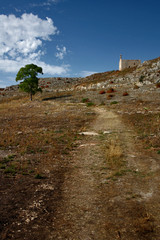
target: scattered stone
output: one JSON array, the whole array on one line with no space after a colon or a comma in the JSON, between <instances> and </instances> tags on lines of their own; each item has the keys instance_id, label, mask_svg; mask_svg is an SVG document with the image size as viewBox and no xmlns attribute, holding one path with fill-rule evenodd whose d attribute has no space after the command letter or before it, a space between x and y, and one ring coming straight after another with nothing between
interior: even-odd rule
<instances>
[{"instance_id":1,"label":"scattered stone","mask_svg":"<svg viewBox=\"0 0 160 240\"><path fill-rule=\"evenodd\" d=\"M92 136L98 136L99 134L95 132L83 132L79 133L79 135L83 135Z\"/></svg>"}]
</instances>

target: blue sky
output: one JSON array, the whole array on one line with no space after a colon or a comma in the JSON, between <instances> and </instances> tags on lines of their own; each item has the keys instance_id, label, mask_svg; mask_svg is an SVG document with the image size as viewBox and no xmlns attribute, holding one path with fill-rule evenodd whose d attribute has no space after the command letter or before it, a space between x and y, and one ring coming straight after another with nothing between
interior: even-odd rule
<instances>
[{"instance_id":1,"label":"blue sky","mask_svg":"<svg viewBox=\"0 0 160 240\"><path fill-rule=\"evenodd\" d=\"M142 61L152 59L159 56L160 48L160 33L159 28L160 20L159 16L160 2L157 0L139 0L130 1L126 0L122 1L116 0L50 0L6 0L0 2L0 87L16 84L15 79L17 73L19 69L27 64L33 63L42 67L44 72L43 77L55 76L82 77L97 72L103 72L118 69L119 55L122 54L124 59L141 59Z\"/></svg>"}]
</instances>

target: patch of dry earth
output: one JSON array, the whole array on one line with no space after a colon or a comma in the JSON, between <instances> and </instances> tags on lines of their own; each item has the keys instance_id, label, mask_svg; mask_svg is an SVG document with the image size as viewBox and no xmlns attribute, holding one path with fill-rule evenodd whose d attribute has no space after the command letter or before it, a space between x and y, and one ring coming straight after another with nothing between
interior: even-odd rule
<instances>
[{"instance_id":1,"label":"patch of dry earth","mask_svg":"<svg viewBox=\"0 0 160 240\"><path fill-rule=\"evenodd\" d=\"M159 209L160 203L158 199L159 191L158 187L159 185L159 164L156 159L148 158L136 150L136 144L133 137L135 134L123 124L119 116L112 111L108 111L102 107L94 108L98 116L90 128L84 131L92 134L84 134L83 138L78 148L74 152L70 164L70 169L65 175L65 180L62 189L62 201L60 204L57 216L53 226L53 230L50 235L50 239L91 240L105 240L126 239L130 240L135 239L158 239L160 231L159 227L159 214L156 213L156 209Z\"/></svg>"}]
</instances>

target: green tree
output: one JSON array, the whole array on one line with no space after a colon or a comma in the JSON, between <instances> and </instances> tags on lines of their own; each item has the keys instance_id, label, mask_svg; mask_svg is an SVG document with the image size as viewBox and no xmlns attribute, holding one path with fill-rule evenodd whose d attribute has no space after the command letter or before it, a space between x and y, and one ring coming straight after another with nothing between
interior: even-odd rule
<instances>
[{"instance_id":1,"label":"green tree","mask_svg":"<svg viewBox=\"0 0 160 240\"><path fill-rule=\"evenodd\" d=\"M42 68L37 66L38 65L30 64L29 64L24 67L21 68L17 74L16 78L16 82L17 81L23 80L23 82L21 82L19 86L21 90L25 92L30 93L30 98L32 102L32 97L36 92L41 91L42 91L42 89L38 87L38 76L37 78L38 73L43 74L43 72Z\"/></svg>"}]
</instances>

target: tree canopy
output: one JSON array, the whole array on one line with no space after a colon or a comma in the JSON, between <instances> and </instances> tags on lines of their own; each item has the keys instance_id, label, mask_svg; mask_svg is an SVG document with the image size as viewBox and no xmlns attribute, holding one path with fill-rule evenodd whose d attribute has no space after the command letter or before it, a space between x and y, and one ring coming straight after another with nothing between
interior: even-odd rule
<instances>
[{"instance_id":1,"label":"tree canopy","mask_svg":"<svg viewBox=\"0 0 160 240\"><path fill-rule=\"evenodd\" d=\"M17 81L23 80L23 82L21 82L19 86L21 90L25 92L30 93L30 97L32 101L32 97L36 92L41 91L42 91L41 88L38 87L38 76L37 78L38 73L43 74L43 72L42 68L36 65L32 64L29 64L24 67L21 68L17 74L16 78L16 82Z\"/></svg>"}]
</instances>

